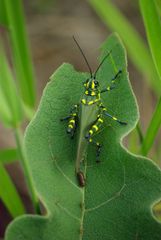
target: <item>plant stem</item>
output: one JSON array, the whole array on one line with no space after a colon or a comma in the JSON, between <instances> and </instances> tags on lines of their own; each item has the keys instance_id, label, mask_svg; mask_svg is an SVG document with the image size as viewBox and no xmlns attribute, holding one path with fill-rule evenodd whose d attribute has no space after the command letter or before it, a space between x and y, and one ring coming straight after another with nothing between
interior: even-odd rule
<instances>
[{"instance_id":1,"label":"plant stem","mask_svg":"<svg viewBox=\"0 0 161 240\"><path fill-rule=\"evenodd\" d=\"M34 209L37 214L39 214L41 213L40 209L39 202L38 198L34 189L33 182L30 174L29 171L27 163L25 154L22 143L23 142L22 137L23 139L21 131L19 128L15 128L14 130L15 138L17 146L18 153L20 158L24 173L27 184L31 197Z\"/></svg>"}]
</instances>

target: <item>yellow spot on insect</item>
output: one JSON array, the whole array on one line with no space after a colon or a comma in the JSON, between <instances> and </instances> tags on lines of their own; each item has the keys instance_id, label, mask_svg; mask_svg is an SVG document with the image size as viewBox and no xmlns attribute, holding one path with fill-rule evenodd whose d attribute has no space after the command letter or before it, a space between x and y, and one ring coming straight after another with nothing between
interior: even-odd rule
<instances>
[{"instance_id":1,"label":"yellow spot on insect","mask_svg":"<svg viewBox=\"0 0 161 240\"><path fill-rule=\"evenodd\" d=\"M112 120L117 120L117 118L115 117L111 117L114 119Z\"/></svg>"},{"instance_id":2,"label":"yellow spot on insect","mask_svg":"<svg viewBox=\"0 0 161 240\"><path fill-rule=\"evenodd\" d=\"M75 123L75 120L71 119L73 120L68 121L71 123Z\"/></svg>"},{"instance_id":3,"label":"yellow spot on insect","mask_svg":"<svg viewBox=\"0 0 161 240\"><path fill-rule=\"evenodd\" d=\"M103 119L99 118L98 121L102 123L103 123Z\"/></svg>"},{"instance_id":4,"label":"yellow spot on insect","mask_svg":"<svg viewBox=\"0 0 161 240\"><path fill-rule=\"evenodd\" d=\"M99 101L101 99L98 98L93 101L90 101L86 104L91 105Z\"/></svg>"},{"instance_id":5,"label":"yellow spot on insect","mask_svg":"<svg viewBox=\"0 0 161 240\"><path fill-rule=\"evenodd\" d=\"M106 108L103 108L103 111L106 111Z\"/></svg>"},{"instance_id":6,"label":"yellow spot on insect","mask_svg":"<svg viewBox=\"0 0 161 240\"><path fill-rule=\"evenodd\" d=\"M96 129L94 130L97 131L98 131L98 129L97 125L93 125L92 128Z\"/></svg>"},{"instance_id":7,"label":"yellow spot on insect","mask_svg":"<svg viewBox=\"0 0 161 240\"><path fill-rule=\"evenodd\" d=\"M73 125L69 124L68 127L73 129L74 128Z\"/></svg>"},{"instance_id":8,"label":"yellow spot on insect","mask_svg":"<svg viewBox=\"0 0 161 240\"><path fill-rule=\"evenodd\" d=\"M92 89L96 88L95 87L94 81L92 81Z\"/></svg>"},{"instance_id":9,"label":"yellow spot on insect","mask_svg":"<svg viewBox=\"0 0 161 240\"><path fill-rule=\"evenodd\" d=\"M91 131L90 129L89 132L92 136L93 132L92 129Z\"/></svg>"},{"instance_id":10,"label":"yellow spot on insect","mask_svg":"<svg viewBox=\"0 0 161 240\"><path fill-rule=\"evenodd\" d=\"M87 91L85 91L85 93L87 96L89 92Z\"/></svg>"},{"instance_id":11,"label":"yellow spot on insect","mask_svg":"<svg viewBox=\"0 0 161 240\"><path fill-rule=\"evenodd\" d=\"M88 102L88 105L92 105L94 102L95 101L92 101Z\"/></svg>"},{"instance_id":12,"label":"yellow spot on insect","mask_svg":"<svg viewBox=\"0 0 161 240\"><path fill-rule=\"evenodd\" d=\"M80 101L84 104L86 104L86 100L84 99L83 99Z\"/></svg>"},{"instance_id":13,"label":"yellow spot on insect","mask_svg":"<svg viewBox=\"0 0 161 240\"><path fill-rule=\"evenodd\" d=\"M92 142L92 139L90 137L89 142Z\"/></svg>"},{"instance_id":14,"label":"yellow spot on insect","mask_svg":"<svg viewBox=\"0 0 161 240\"><path fill-rule=\"evenodd\" d=\"M91 93L91 96L95 96L96 94L93 90Z\"/></svg>"}]
</instances>

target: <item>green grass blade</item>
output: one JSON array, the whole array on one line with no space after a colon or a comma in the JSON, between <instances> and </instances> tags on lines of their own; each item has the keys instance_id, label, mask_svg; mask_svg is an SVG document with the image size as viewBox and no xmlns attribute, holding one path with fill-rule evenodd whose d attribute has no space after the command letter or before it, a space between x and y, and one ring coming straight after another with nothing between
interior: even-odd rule
<instances>
[{"instance_id":1,"label":"green grass blade","mask_svg":"<svg viewBox=\"0 0 161 240\"><path fill-rule=\"evenodd\" d=\"M26 119L30 121L33 117L35 112L34 109L31 108L22 101L23 102L21 102L24 114L26 117Z\"/></svg>"},{"instance_id":2,"label":"green grass blade","mask_svg":"<svg viewBox=\"0 0 161 240\"><path fill-rule=\"evenodd\" d=\"M21 122L23 118L22 110L21 107L20 98L18 97L14 81L11 71L9 66L4 52L2 48L2 45L0 45L0 98L1 102L0 115L1 119L5 125L9 125L10 127L14 127L18 126Z\"/></svg>"},{"instance_id":3,"label":"green grass blade","mask_svg":"<svg viewBox=\"0 0 161 240\"><path fill-rule=\"evenodd\" d=\"M0 86L0 101L1 105L0 110L0 119L3 123L5 126L10 127L12 126L12 115L9 107L7 103L3 92ZM1 80L1 76L0 78Z\"/></svg>"},{"instance_id":4,"label":"green grass blade","mask_svg":"<svg viewBox=\"0 0 161 240\"><path fill-rule=\"evenodd\" d=\"M0 3L0 24L3 25L7 25L7 20L6 15L4 10L5 8L5 4L3 0L1 0Z\"/></svg>"},{"instance_id":5,"label":"green grass blade","mask_svg":"<svg viewBox=\"0 0 161 240\"><path fill-rule=\"evenodd\" d=\"M140 0L140 6L144 22L145 27L148 40L151 51L152 57L156 67L158 75L158 79L160 78L161 81L161 24L157 9L154 1L150 0ZM146 133L145 136L141 150L144 155L148 155L147 154L151 147L154 141L160 127L161 123L161 98L160 98L155 111L153 115Z\"/></svg>"},{"instance_id":6,"label":"green grass blade","mask_svg":"<svg viewBox=\"0 0 161 240\"><path fill-rule=\"evenodd\" d=\"M140 6L143 18L146 31L147 37L151 52L153 60L159 76L161 81L161 25L160 18L158 14L155 2L152 0L140 0Z\"/></svg>"},{"instance_id":7,"label":"green grass blade","mask_svg":"<svg viewBox=\"0 0 161 240\"><path fill-rule=\"evenodd\" d=\"M27 39L27 35L25 27L25 24L22 5L21 0L14 0L16 1L9 0L5 1L6 0L1 0L4 1L5 7L5 10L8 23L10 37L11 39L11 46L13 54L13 60L17 77L17 81L18 81L21 94L22 97L25 103L29 105L31 107L33 107L35 102L35 86L33 70L32 62L29 49L29 45Z\"/></svg>"},{"instance_id":8,"label":"green grass blade","mask_svg":"<svg viewBox=\"0 0 161 240\"><path fill-rule=\"evenodd\" d=\"M104 23L114 31L117 31L123 40L126 45L128 52L128 54L134 64L147 78L148 82L151 87L157 94L161 92L161 82L158 80L155 68L151 59L150 55L144 42L140 35L138 33L121 12L108 0L88 0L96 12L100 17Z\"/></svg>"},{"instance_id":9,"label":"green grass blade","mask_svg":"<svg viewBox=\"0 0 161 240\"><path fill-rule=\"evenodd\" d=\"M0 152L0 163L6 164L11 163L16 160L18 160L18 153L16 148L11 148L7 149L1 149Z\"/></svg>"},{"instance_id":10,"label":"green grass blade","mask_svg":"<svg viewBox=\"0 0 161 240\"><path fill-rule=\"evenodd\" d=\"M161 1L159 0L155 0L160 16L161 14Z\"/></svg>"},{"instance_id":11,"label":"green grass blade","mask_svg":"<svg viewBox=\"0 0 161 240\"><path fill-rule=\"evenodd\" d=\"M9 176L7 172L3 166L1 162L0 165L0 197L8 210L13 218L14 218L25 213L25 209L20 197L16 189Z\"/></svg>"},{"instance_id":12,"label":"green grass blade","mask_svg":"<svg viewBox=\"0 0 161 240\"><path fill-rule=\"evenodd\" d=\"M146 156L148 153L148 152L153 144L156 136L160 127L161 123L161 97L160 99L157 106L155 111L151 120L148 128L146 133L144 137L143 143L141 147L141 150L142 154Z\"/></svg>"}]
</instances>

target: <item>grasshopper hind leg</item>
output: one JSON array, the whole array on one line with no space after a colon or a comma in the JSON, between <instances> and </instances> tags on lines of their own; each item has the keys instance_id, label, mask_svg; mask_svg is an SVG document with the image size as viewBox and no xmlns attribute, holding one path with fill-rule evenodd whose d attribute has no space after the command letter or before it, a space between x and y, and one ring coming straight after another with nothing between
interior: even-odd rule
<instances>
[{"instance_id":1,"label":"grasshopper hind leg","mask_svg":"<svg viewBox=\"0 0 161 240\"><path fill-rule=\"evenodd\" d=\"M87 140L89 144L90 143L96 147L96 162L99 163L101 162L100 158L101 150L103 146L103 145L98 142L94 141L93 140L90 136Z\"/></svg>"},{"instance_id":2,"label":"grasshopper hind leg","mask_svg":"<svg viewBox=\"0 0 161 240\"><path fill-rule=\"evenodd\" d=\"M93 124L88 132L85 137L89 143L91 143L96 146L96 162L99 163L100 161L100 155L102 146L103 145L98 142L92 140L94 139L92 138L94 134L96 134L100 129L103 123L103 120L101 115L98 115L98 117L95 123Z\"/></svg>"},{"instance_id":3,"label":"grasshopper hind leg","mask_svg":"<svg viewBox=\"0 0 161 240\"><path fill-rule=\"evenodd\" d=\"M102 162L100 160L100 155L102 147L102 146L103 145L98 142L96 142L96 147L97 145L96 152L96 162L98 163Z\"/></svg>"},{"instance_id":4,"label":"grasshopper hind leg","mask_svg":"<svg viewBox=\"0 0 161 240\"><path fill-rule=\"evenodd\" d=\"M70 138L74 138L74 135L76 131L78 124L78 105L74 105L70 112L69 116L68 116L64 118L60 119L60 121L64 121L67 120L68 122L67 128L66 130L67 134L68 134L72 137Z\"/></svg>"}]
</instances>

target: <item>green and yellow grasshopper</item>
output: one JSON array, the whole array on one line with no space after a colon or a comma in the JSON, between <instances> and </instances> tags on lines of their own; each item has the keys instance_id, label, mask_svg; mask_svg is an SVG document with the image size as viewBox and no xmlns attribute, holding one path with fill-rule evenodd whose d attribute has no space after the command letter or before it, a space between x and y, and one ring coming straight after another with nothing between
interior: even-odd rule
<instances>
[{"instance_id":1,"label":"green and yellow grasshopper","mask_svg":"<svg viewBox=\"0 0 161 240\"><path fill-rule=\"evenodd\" d=\"M111 53L111 51L107 53L93 74L90 66L88 62L86 57L83 52L75 38L73 37L75 42L83 56L85 61L86 62L90 72L90 78L86 79L87 80L83 83L85 90L84 88L84 93L79 103L75 105L71 108L70 113L67 117L61 119L61 121L68 120L67 133L73 138L79 124L79 133L77 151L76 162L75 169L77 178L80 186L83 187L85 184L85 178L80 166L84 158L87 148L88 144L90 143L96 146L96 162L100 162L100 156L102 144L98 142L93 140L93 136L99 132L104 123L104 117L108 117L122 125L126 125L127 123L120 120L113 116L109 114L101 99L101 94L108 92L115 88L115 82L116 80L122 72L120 69L111 80L111 85L110 85L103 89L100 89L99 83L97 79L96 80L96 75L101 66L107 58Z\"/></svg>"}]
</instances>

